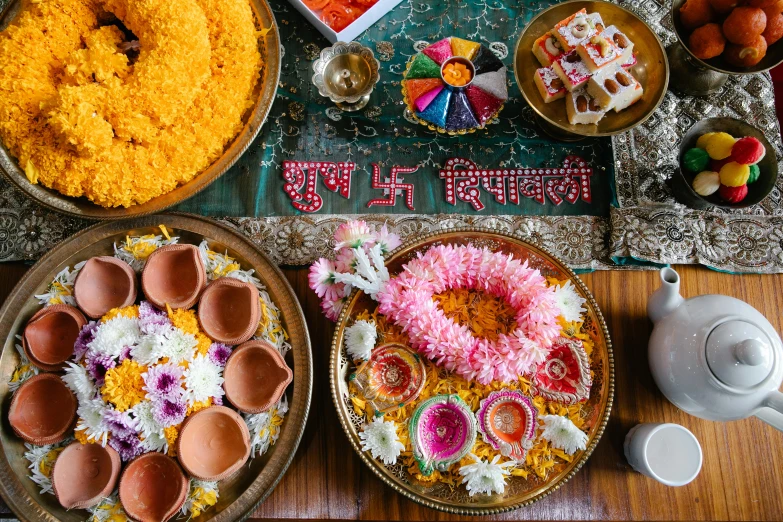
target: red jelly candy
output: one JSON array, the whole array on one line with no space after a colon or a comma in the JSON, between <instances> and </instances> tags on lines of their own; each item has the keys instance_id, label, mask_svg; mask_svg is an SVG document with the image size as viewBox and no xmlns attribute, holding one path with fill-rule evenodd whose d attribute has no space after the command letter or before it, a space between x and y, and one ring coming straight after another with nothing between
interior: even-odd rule
<instances>
[{"instance_id":1,"label":"red jelly candy","mask_svg":"<svg viewBox=\"0 0 783 522\"><path fill-rule=\"evenodd\" d=\"M757 138L753 137L743 137L735 142L731 151L731 158L738 163L747 165L754 164L761 160L765 153L765 148Z\"/></svg>"},{"instance_id":2,"label":"red jelly candy","mask_svg":"<svg viewBox=\"0 0 783 522\"><path fill-rule=\"evenodd\" d=\"M710 171L716 172L720 172L721 168L728 163L734 161L731 156L722 160L718 160L710 159Z\"/></svg>"},{"instance_id":3,"label":"red jelly candy","mask_svg":"<svg viewBox=\"0 0 783 522\"><path fill-rule=\"evenodd\" d=\"M730 187L725 185L721 185L718 192L719 196L727 203L735 204L741 202L748 195L748 189L747 185L743 185L736 187Z\"/></svg>"},{"instance_id":4,"label":"red jelly candy","mask_svg":"<svg viewBox=\"0 0 783 522\"><path fill-rule=\"evenodd\" d=\"M496 113L502 105L503 101L472 85L469 85L466 90L467 97L474 111L477 118L482 125Z\"/></svg>"}]
</instances>

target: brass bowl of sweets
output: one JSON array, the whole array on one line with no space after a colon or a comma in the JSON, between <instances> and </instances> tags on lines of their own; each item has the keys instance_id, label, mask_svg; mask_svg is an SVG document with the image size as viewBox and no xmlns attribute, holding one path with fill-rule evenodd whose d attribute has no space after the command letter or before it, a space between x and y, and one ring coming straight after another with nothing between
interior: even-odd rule
<instances>
[{"instance_id":1,"label":"brass bowl of sweets","mask_svg":"<svg viewBox=\"0 0 783 522\"><path fill-rule=\"evenodd\" d=\"M669 80L668 62L663 45L651 28L634 13L611 2L577 0L554 5L535 16L524 29L516 45L514 60L516 81L526 101L532 109L543 130L557 139L572 140L588 137L609 136L625 132L646 121L663 100ZM581 90L590 89L589 82L604 84L607 70L613 76L617 74L643 89L643 93L629 105L616 112L610 102L596 123L571 123L565 104ZM544 62L551 60L551 68L556 67L556 62L562 63L561 73L568 67L582 67L581 62L568 65L575 52L581 57L583 49L588 54L593 53L607 30L622 32L623 48L613 42L604 42L610 50L611 63L607 63L600 48L597 60L590 60L588 71L565 90L560 90L553 99L544 101L535 76L543 69L548 69ZM579 42L569 32L564 41L569 47L563 47L559 40L546 38L560 27L571 29L570 23L580 12L586 16L589 34ZM532 51L538 47L547 48L555 53ZM615 60L613 55L618 49L622 57Z\"/></svg>"}]
</instances>

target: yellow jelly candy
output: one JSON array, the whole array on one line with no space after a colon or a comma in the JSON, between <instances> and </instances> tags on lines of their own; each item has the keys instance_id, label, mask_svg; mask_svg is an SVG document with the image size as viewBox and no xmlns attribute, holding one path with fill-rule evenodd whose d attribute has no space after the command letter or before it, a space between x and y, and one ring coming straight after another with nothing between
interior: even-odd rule
<instances>
[{"instance_id":1,"label":"yellow jelly candy","mask_svg":"<svg viewBox=\"0 0 783 522\"><path fill-rule=\"evenodd\" d=\"M750 174L750 169L748 165L740 164L736 162L729 162L720 169L720 180L721 184L731 187L738 187L746 184Z\"/></svg>"},{"instance_id":2,"label":"yellow jelly candy","mask_svg":"<svg viewBox=\"0 0 783 522\"><path fill-rule=\"evenodd\" d=\"M727 133L720 132L712 134L707 140L706 145L706 150L711 158L717 160L722 160L729 157L736 139Z\"/></svg>"},{"instance_id":3,"label":"yellow jelly candy","mask_svg":"<svg viewBox=\"0 0 783 522\"><path fill-rule=\"evenodd\" d=\"M702 135L698 138L695 146L698 148L705 149L706 151L706 147L708 142L712 137L713 136L717 134L716 132L709 132L711 133L706 133Z\"/></svg>"}]
</instances>

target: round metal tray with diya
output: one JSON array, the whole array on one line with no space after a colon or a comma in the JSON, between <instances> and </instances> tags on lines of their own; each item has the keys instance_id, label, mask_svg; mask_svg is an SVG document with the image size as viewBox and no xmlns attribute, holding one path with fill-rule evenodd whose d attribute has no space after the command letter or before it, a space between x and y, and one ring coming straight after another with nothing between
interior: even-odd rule
<instances>
[{"instance_id":1,"label":"round metal tray with diya","mask_svg":"<svg viewBox=\"0 0 783 522\"><path fill-rule=\"evenodd\" d=\"M359 398L351 387L364 387L361 376L367 364L358 369L347 352L344 341L347 327L360 315L373 312L378 304L362 291L354 290L342 310L335 329L330 356L330 377L332 396L341 424L353 447L364 463L382 480L397 492L418 503L437 510L464 515L491 515L510 511L536 502L560 488L580 470L596 447L608 422L614 396L614 364L611 340L603 317L594 298L583 282L560 259L541 248L509 235L478 228L467 228L446 232L429 234L402 245L386 259L386 266L392 276L401 273L405 264L435 245L471 245L510 255L527 262L547 277L570 280L579 294L585 299L586 314L582 332L587 334L594 344L588 363L593 376L589 395L582 408L587 412L585 422L588 439L585 450L576 453L570 462L558 462L544 479L533 473L526 478L516 476L508 477L504 493L489 495L471 495L463 485L418 481L402 462L388 465L363 450L359 433L367 419L355 411L353 399ZM406 347L384 339L380 333L381 342L390 342L382 348L388 350L400 347L407 351ZM392 401L405 402L411 399L395 397ZM411 374L416 374L415 365L411 363ZM416 378L409 381L417 385Z\"/></svg>"},{"instance_id":2,"label":"round metal tray with diya","mask_svg":"<svg viewBox=\"0 0 783 522\"><path fill-rule=\"evenodd\" d=\"M721 56L706 60L699 59L691 51L688 46L688 39L692 31L687 30L681 22L680 10L687 0L673 0L671 11L672 24L678 41L667 48L667 54L669 59L672 76L671 84L673 89L687 95L702 96L718 91L728 80L729 75L739 75L761 73L769 70L783 62L783 41L776 42L768 47L765 55L757 65L749 67L742 67L730 64Z\"/></svg>"},{"instance_id":3,"label":"round metal tray with diya","mask_svg":"<svg viewBox=\"0 0 783 522\"><path fill-rule=\"evenodd\" d=\"M514 57L515 78L524 98L532 109L535 117L542 130L554 138L566 141L574 141L587 137L610 136L630 130L646 121L663 100L669 80L669 67L663 45L652 29L635 14L613 3L602 1L591 1L578 0L556 4L536 15L524 29L516 45ZM559 22L580 10L585 8L588 13L599 12L606 26L615 25L634 42L634 53L638 62L629 69L645 90L641 99L621 112L610 111L596 124L570 124L565 105L561 100L546 104L542 98L533 80L535 71L541 66L532 51L534 42Z\"/></svg>"},{"instance_id":4,"label":"round metal tray with diya","mask_svg":"<svg viewBox=\"0 0 783 522\"><path fill-rule=\"evenodd\" d=\"M262 455L252 459L233 475L219 482L218 503L202 513L196 520L230 521L243 520L269 495L285 473L292 460L303 434L311 400L312 384L312 356L309 335L304 316L295 294L282 273L250 240L235 231L206 218L184 214L158 214L129 220L105 222L86 229L55 247L30 269L11 292L0 310L0 336L4 341L0 355L0 395L3 421L0 425L0 495L21 521L82 522L90 515L82 509L65 510L53 494L41 494L38 485L31 480L24 441L15 434L8 421L11 396L9 382L19 360L15 346L17 334L23 331L26 323L41 306L35 295L45 293L53 279L61 270L96 256L113 256L115 243L125 242L126 237L160 233L159 225L164 225L171 235L179 237L179 243L198 245L205 239L210 248L233 257L243 269L252 269L264 285L269 297L279 307L282 326L288 334L292 348L286 355L286 363L293 373L293 380L285 391L290 409L283 419L278 440Z\"/></svg>"},{"instance_id":5,"label":"round metal tray with diya","mask_svg":"<svg viewBox=\"0 0 783 522\"><path fill-rule=\"evenodd\" d=\"M17 162L0 139L0 169L13 184L29 197L45 207L77 217L102 220L123 219L160 212L189 198L206 188L226 172L248 148L258 134L268 115L275 97L281 69L281 46L279 32L273 12L266 0L249 0L257 29L259 50L262 60L262 66L252 96L252 105L243 116L243 125L240 131L225 147L221 156L191 180L169 192L158 196L144 203L126 207L106 208L92 202L85 197L73 198L38 184L31 184ZM24 6L27 0L10 0L0 14L0 31L5 30Z\"/></svg>"}]
</instances>

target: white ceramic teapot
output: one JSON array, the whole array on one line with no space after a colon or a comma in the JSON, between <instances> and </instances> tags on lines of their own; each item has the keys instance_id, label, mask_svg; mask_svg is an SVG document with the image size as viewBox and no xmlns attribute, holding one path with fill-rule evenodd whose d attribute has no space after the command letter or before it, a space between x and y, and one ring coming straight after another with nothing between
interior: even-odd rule
<instances>
[{"instance_id":1,"label":"white ceramic teapot","mask_svg":"<svg viewBox=\"0 0 783 522\"><path fill-rule=\"evenodd\" d=\"M783 380L783 345L780 338L768 320L754 308L741 300L721 295L704 295L684 300L679 293L680 279L678 273L669 267L660 271L662 287L653 293L648 302L647 311L654 327L649 343L649 364L656 383L664 395L673 403L686 412L705 419L720 421L739 419L754 415L783 432L783 394L778 390Z\"/></svg>"}]
</instances>

